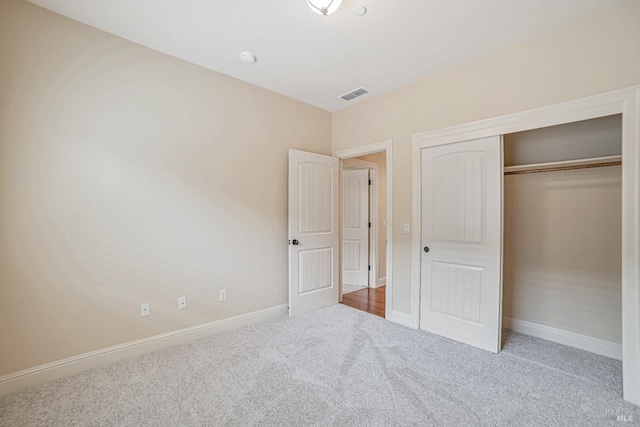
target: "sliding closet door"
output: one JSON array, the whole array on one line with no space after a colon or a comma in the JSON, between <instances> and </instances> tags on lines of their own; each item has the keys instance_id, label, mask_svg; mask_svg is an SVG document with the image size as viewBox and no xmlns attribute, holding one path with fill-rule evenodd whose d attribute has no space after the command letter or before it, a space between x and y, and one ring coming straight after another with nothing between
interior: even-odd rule
<instances>
[{"instance_id":1,"label":"sliding closet door","mask_svg":"<svg viewBox=\"0 0 640 427\"><path fill-rule=\"evenodd\" d=\"M422 210L421 295L420 328L438 334L496 353L500 350L501 284L502 172L501 150L502 136L491 137L422 149L422 169L421 196Z\"/></svg>"}]
</instances>

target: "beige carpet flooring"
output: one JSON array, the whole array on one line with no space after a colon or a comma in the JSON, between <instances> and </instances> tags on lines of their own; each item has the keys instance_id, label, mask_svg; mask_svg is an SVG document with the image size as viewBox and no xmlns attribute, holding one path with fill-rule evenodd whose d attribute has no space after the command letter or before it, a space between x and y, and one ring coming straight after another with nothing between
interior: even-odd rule
<instances>
[{"instance_id":1,"label":"beige carpet flooring","mask_svg":"<svg viewBox=\"0 0 640 427\"><path fill-rule=\"evenodd\" d=\"M0 426L29 426L563 426L607 426L638 425L640 409L621 398L621 365L619 361L512 332L506 340L503 351L497 355L431 334L404 327L340 304L293 318L280 318L116 363L0 398ZM620 414L632 418L630 422L615 421Z\"/></svg>"}]
</instances>

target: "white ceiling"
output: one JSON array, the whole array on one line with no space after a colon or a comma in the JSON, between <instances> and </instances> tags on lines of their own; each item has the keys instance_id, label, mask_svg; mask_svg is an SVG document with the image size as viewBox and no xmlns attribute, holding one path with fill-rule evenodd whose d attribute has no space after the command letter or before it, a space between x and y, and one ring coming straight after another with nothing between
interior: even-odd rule
<instances>
[{"instance_id":1,"label":"white ceiling","mask_svg":"<svg viewBox=\"0 0 640 427\"><path fill-rule=\"evenodd\" d=\"M491 52L529 39L618 1L608 0L345 0L338 11L327 17L313 13L304 0L29 0L34 4L137 43L331 111L336 110ZM372 93L348 102L337 97L361 85ZM256 53L258 61L251 65L240 62L239 55L243 50ZM365 5L369 12L363 16L354 15L353 8L359 4Z\"/></svg>"}]
</instances>

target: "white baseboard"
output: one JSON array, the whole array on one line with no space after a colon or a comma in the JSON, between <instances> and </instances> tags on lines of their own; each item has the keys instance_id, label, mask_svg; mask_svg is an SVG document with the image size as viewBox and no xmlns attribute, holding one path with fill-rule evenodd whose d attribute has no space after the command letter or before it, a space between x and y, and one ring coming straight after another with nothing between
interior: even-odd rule
<instances>
[{"instance_id":1,"label":"white baseboard","mask_svg":"<svg viewBox=\"0 0 640 427\"><path fill-rule=\"evenodd\" d=\"M25 388L68 376L90 369L149 352L238 328L258 323L268 319L288 314L288 304L277 306L253 312L195 326L126 343L79 355L34 367L0 377L0 396L16 392Z\"/></svg>"},{"instance_id":2,"label":"white baseboard","mask_svg":"<svg viewBox=\"0 0 640 427\"><path fill-rule=\"evenodd\" d=\"M391 317L386 319L407 327L415 329L413 325L412 318L412 316L408 314L403 313L396 311L391 311L390 316Z\"/></svg>"},{"instance_id":3,"label":"white baseboard","mask_svg":"<svg viewBox=\"0 0 640 427\"><path fill-rule=\"evenodd\" d=\"M503 317L503 328L528 335L577 348L622 361L622 346L619 344L551 327L530 322L507 317Z\"/></svg>"},{"instance_id":4,"label":"white baseboard","mask_svg":"<svg viewBox=\"0 0 640 427\"><path fill-rule=\"evenodd\" d=\"M378 279L377 283L373 283L368 287L373 288L377 288L385 285L386 283L386 278L384 277Z\"/></svg>"}]
</instances>

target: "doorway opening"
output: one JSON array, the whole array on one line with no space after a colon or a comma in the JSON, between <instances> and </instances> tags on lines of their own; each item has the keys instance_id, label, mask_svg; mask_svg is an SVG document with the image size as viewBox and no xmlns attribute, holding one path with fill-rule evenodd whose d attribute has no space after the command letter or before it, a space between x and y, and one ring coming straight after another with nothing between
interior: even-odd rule
<instances>
[{"instance_id":1,"label":"doorway opening","mask_svg":"<svg viewBox=\"0 0 640 427\"><path fill-rule=\"evenodd\" d=\"M618 360L622 360L622 115L608 116L508 134L504 135L503 234L503 328L578 348Z\"/></svg>"},{"instance_id":2,"label":"doorway opening","mask_svg":"<svg viewBox=\"0 0 640 427\"><path fill-rule=\"evenodd\" d=\"M341 232L339 245L341 250L340 269L340 303L389 319L391 311L392 283L391 267L392 253L392 224L391 141L385 141L333 154L340 159L340 202Z\"/></svg>"},{"instance_id":3,"label":"doorway opening","mask_svg":"<svg viewBox=\"0 0 640 427\"><path fill-rule=\"evenodd\" d=\"M386 182L386 156L384 151L363 156L347 159L342 162L342 198L341 202L342 228L342 296L344 304L383 317L385 313L386 257L386 190L385 186L380 184Z\"/></svg>"}]
</instances>

